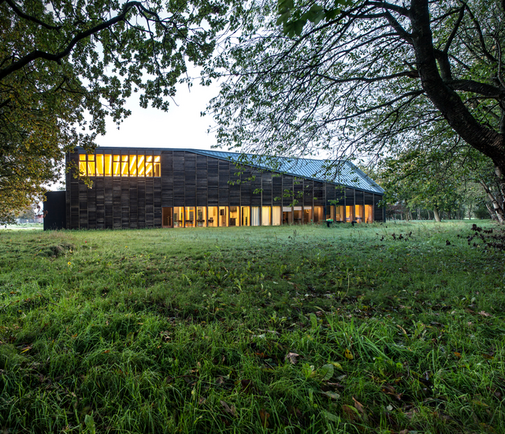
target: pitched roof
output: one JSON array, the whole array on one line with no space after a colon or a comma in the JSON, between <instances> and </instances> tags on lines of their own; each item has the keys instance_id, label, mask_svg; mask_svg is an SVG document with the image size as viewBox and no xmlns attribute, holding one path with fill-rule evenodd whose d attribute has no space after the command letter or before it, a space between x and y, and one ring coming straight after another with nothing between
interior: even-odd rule
<instances>
[{"instance_id":1,"label":"pitched roof","mask_svg":"<svg viewBox=\"0 0 505 434\"><path fill-rule=\"evenodd\" d=\"M317 181L331 183L337 185L341 185L377 194L383 194L384 190L375 182L362 171L349 161L344 160L332 161L312 159L287 157L262 156L251 154L245 154L221 151L216 151L187 148L162 148L137 147L133 148L121 148L136 150L141 149L155 151L185 151L255 167L261 170L266 170L298 177L311 179ZM95 151L110 152L115 152L120 148L113 147L97 147ZM86 152L81 148L75 148L80 152Z\"/></svg>"},{"instance_id":2,"label":"pitched roof","mask_svg":"<svg viewBox=\"0 0 505 434\"><path fill-rule=\"evenodd\" d=\"M307 178L319 181L342 185L374 193L383 194L385 191L362 171L349 161L341 160L329 163L325 160L284 157L268 157L251 154L244 154L220 151L213 151L194 149L188 149L186 150L199 154L243 164L251 165L260 169L273 171L299 177Z\"/></svg>"}]
</instances>

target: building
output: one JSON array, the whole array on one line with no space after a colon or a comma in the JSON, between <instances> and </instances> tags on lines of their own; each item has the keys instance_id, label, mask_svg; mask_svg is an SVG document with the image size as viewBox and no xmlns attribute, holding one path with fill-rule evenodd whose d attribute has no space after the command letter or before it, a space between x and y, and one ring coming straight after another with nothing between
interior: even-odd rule
<instances>
[{"instance_id":1,"label":"building","mask_svg":"<svg viewBox=\"0 0 505 434\"><path fill-rule=\"evenodd\" d=\"M285 158L263 158L249 155L246 162L238 153L189 149L131 148L99 148L91 155L80 149L67 155L67 164L71 163L94 182L92 188L88 188L82 180L76 179L70 172L66 176L66 192L49 192L45 203L46 221L45 228L90 229L257 226L289 224L318 223L328 218L343 222L362 222L385 221L384 209L378 206L385 191L350 162L339 162L336 176L330 178L325 174L324 160Z\"/></svg>"}]
</instances>

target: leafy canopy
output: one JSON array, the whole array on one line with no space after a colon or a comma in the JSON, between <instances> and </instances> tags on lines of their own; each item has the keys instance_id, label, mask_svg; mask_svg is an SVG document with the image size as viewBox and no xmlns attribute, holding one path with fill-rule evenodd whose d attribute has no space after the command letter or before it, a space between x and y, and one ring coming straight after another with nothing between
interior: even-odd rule
<instances>
[{"instance_id":1,"label":"leafy canopy","mask_svg":"<svg viewBox=\"0 0 505 434\"><path fill-rule=\"evenodd\" d=\"M504 43L503 9L500 1L473 0L466 2L416 0L387 2L371 0L350 1L300 0L279 0L253 4L248 13L250 17L230 50L217 62L230 77L222 84L220 96L212 101L209 108L219 125L217 132L220 145L249 152L253 151L273 155L305 155L323 150L335 160L342 156L383 156L405 151L445 130L454 132L460 139L491 160L503 184L505 169L505 143L503 133L505 98L502 55Z\"/></svg>"},{"instance_id":2,"label":"leafy canopy","mask_svg":"<svg viewBox=\"0 0 505 434\"><path fill-rule=\"evenodd\" d=\"M14 0L0 1L0 28L2 32L0 43L0 209L0 221L26 205L44 192L46 183L58 179L57 169L63 161L65 152L77 146L82 146L89 150L95 148L97 135L105 133L105 122L108 115L119 124L129 113L124 106L126 99L138 91L142 107L152 106L164 110L168 110L170 100L175 94L176 84L185 78L187 62L202 66L210 58L216 43L216 36L225 26L226 2L218 0L128 1L78 1L27 0L18 3Z\"/></svg>"}]
</instances>

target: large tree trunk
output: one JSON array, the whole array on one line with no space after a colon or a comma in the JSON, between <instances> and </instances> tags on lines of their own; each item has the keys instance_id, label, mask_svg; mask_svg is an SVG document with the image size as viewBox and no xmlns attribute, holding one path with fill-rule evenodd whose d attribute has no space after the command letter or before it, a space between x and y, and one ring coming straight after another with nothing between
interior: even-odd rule
<instances>
[{"instance_id":1,"label":"large tree trunk","mask_svg":"<svg viewBox=\"0 0 505 434\"><path fill-rule=\"evenodd\" d=\"M495 196L489 187L484 181L480 180L479 182L481 186L482 186L488 197L491 202L492 206L491 207L487 206L489 211L496 220L501 224L505 224L505 205L500 193Z\"/></svg>"},{"instance_id":2,"label":"large tree trunk","mask_svg":"<svg viewBox=\"0 0 505 434\"><path fill-rule=\"evenodd\" d=\"M439 212L437 208L435 208L433 209L434 217L435 221L439 223L441 222L441 220Z\"/></svg>"}]
</instances>

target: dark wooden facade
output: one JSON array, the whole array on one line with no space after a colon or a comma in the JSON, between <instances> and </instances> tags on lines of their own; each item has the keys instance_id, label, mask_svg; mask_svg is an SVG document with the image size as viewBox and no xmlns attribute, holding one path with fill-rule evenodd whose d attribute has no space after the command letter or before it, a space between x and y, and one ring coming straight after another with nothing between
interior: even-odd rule
<instances>
[{"instance_id":1,"label":"dark wooden facade","mask_svg":"<svg viewBox=\"0 0 505 434\"><path fill-rule=\"evenodd\" d=\"M191 150L149 150L161 156L161 177L92 176L93 186L89 188L81 181L67 173L66 206L66 225L68 229L143 228L162 228L162 208L169 207L231 206L273 206L290 207L295 196L299 206L307 207L322 206L326 211L334 203L345 206L356 205L372 205L374 213L374 221L384 221L384 210L378 206L383 194L375 193L305 178L265 171L249 166L239 170L233 162L200 154ZM98 148L96 152L120 154L124 155L138 150L125 148ZM66 158L78 165L79 153L72 153Z\"/></svg>"}]
</instances>

